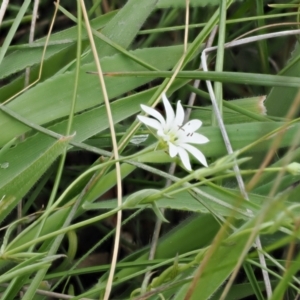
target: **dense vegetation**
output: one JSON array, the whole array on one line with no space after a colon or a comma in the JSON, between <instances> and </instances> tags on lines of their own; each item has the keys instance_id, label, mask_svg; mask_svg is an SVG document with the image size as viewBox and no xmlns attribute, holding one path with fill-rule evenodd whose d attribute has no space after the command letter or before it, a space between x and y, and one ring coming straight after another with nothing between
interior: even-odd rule
<instances>
[{"instance_id":1,"label":"dense vegetation","mask_svg":"<svg viewBox=\"0 0 300 300\"><path fill-rule=\"evenodd\" d=\"M123 1L91 0L26 1L3 2L0 11L0 219L1 224L0 285L1 299L196 299L297 299L299 292L299 216L300 169L299 76L300 62L298 1L230 0L134 0Z\"/></svg>"}]
</instances>

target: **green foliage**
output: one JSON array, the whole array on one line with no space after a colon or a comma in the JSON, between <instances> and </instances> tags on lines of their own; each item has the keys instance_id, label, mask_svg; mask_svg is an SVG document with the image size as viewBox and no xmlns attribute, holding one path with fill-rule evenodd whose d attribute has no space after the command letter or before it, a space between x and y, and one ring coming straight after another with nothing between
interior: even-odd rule
<instances>
[{"instance_id":1,"label":"green foliage","mask_svg":"<svg viewBox=\"0 0 300 300\"><path fill-rule=\"evenodd\" d=\"M293 103L298 92L298 88L291 88L287 87L281 88L274 87L270 92L266 100L266 107L269 113L274 116L283 117L287 114L289 109ZM280 73L280 74L288 77L297 76L299 71L300 61L299 63L300 51L299 43L296 43L295 49L293 50L292 55L290 59L284 69ZM300 112L297 107L293 113L296 115Z\"/></svg>"},{"instance_id":2,"label":"green foliage","mask_svg":"<svg viewBox=\"0 0 300 300\"><path fill-rule=\"evenodd\" d=\"M53 17L45 0L40 5L40 18L35 29L37 40L28 44L29 24L32 13L29 0L8 6L1 32L2 44L0 51L0 214L1 231L0 266L1 299L20 299L20 291L24 292L22 299L44 299L41 292L66 294L74 299L89 298L102 299L109 280L111 241L118 225L114 215L121 210L123 223L119 259L113 281L111 299L222 299L265 298L267 280L261 276L262 263L256 250L258 236L261 241L274 294L271 299L280 299L287 294L291 299L299 293L299 281L295 275L299 270L299 257L293 252L298 241L299 193L300 126L299 121L299 43L291 36L257 42L225 50L224 44L257 27L282 22L282 17L294 23L294 16L286 13L290 6L265 9L265 1L221 1L191 0L188 23L193 25L186 40L180 26L184 24L186 0L85 1L106 90L101 86L87 25L84 21L85 9L80 2L61 0L58 6L59 12L54 21L55 31L46 33ZM171 157L167 148L163 148L156 132L138 123L136 115L141 113L141 105L156 106L156 110L165 116L160 100L164 90L174 107L179 98L185 109L191 109L190 119L200 119L203 123L198 132L208 138L209 143L194 145L206 156L209 166L204 168L191 156L193 170L189 173L185 170L179 156ZM233 152L227 151L218 118L204 82L192 87L196 79L218 82L214 88ZM209 72L199 66L200 54L217 25L222 33L212 42L220 48L207 57ZM153 230L161 225L163 230L158 234L154 259L149 259ZM119 159L115 160L110 123L111 118L116 131ZM187 102L191 92L196 94L196 103ZM122 188L122 204L118 205L118 192ZM93 276L93 285L86 281L86 276ZM236 172L240 172L242 180L236 180ZM106 91L111 114L106 105ZM237 269L237 278L230 279ZM23 86L26 78L30 86ZM117 167L120 162L120 175Z\"/></svg>"},{"instance_id":3,"label":"green foliage","mask_svg":"<svg viewBox=\"0 0 300 300\"><path fill-rule=\"evenodd\" d=\"M172 7L179 8L185 8L186 4L186 0L159 0L157 4L157 7L160 8L168 8ZM193 7L204 7L208 5L212 5L216 6L220 4L220 1L218 0L190 0L190 6Z\"/></svg>"},{"instance_id":4,"label":"green foliage","mask_svg":"<svg viewBox=\"0 0 300 300\"><path fill-rule=\"evenodd\" d=\"M44 136L37 135L29 139L25 142L20 143L5 154L1 156L1 159L8 164L7 169L0 168L0 174L1 178L0 193L3 197L0 203L1 214L0 218L1 222L15 207L22 197L24 197L26 194L49 167L65 149L71 138L63 138L56 141L49 137L44 135Z\"/></svg>"}]
</instances>

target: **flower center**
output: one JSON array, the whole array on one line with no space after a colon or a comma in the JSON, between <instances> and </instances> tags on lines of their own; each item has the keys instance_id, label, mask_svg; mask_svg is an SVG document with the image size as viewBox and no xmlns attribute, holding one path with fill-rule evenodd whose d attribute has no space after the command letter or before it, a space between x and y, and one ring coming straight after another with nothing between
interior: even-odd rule
<instances>
[{"instance_id":1,"label":"flower center","mask_svg":"<svg viewBox=\"0 0 300 300\"><path fill-rule=\"evenodd\" d=\"M178 139L178 137L177 132L171 131L173 130L167 130L169 131L164 131L162 136L161 136L164 141L167 142L175 143Z\"/></svg>"}]
</instances>

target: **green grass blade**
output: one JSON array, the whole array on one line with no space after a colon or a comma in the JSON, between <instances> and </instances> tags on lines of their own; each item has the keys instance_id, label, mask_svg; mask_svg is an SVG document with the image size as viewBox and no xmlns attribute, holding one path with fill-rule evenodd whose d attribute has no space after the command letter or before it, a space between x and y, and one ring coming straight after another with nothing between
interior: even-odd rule
<instances>
[{"instance_id":1,"label":"green grass blade","mask_svg":"<svg viewBox=\"0 0 300 300\"><path fill-rule=\"evenodd\" d=\"M36 136L20 144L13 148L2 156L3 160L8 162L9 166L5 169L0 169L0 175L1 179L0 188L0 195L6 195L0 203L1 212L0 217L0 221L1 223L16 206L19 201L29 190L36 182L54 161L64 150L68 144L71 138L70 137L55 141L51 138L47 137ZM17 153L23 153L20 157Z\"/></svg>"},{"instance_id":2,"label":"green grass blade","mask_svg":"<svg viewBox=\"0 0 300 300\"><path fill-rule=\"evenodd\" d=\"M0 49L0 66L2 63L3 59L14 36L17 30L17 29L21 22L31 1L29 0L25 0L22 5L11 27L5 39L1 48Z\"/></svg>"}]
</instances>

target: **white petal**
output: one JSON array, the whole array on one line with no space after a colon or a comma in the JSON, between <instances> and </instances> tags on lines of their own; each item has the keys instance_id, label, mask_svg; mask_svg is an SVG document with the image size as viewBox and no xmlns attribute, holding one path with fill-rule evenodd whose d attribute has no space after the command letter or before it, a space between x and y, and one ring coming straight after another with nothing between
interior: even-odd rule
<instances>
[{"instance_id":1,"label":"white petal","mask_svg":"<svg viewBox=\"0 0 300 300\"><path fill-rule=\"evenodd\" d=\"M165 121L162 115L156 110L151 107L149 107L145 105L141 104L141 106L142 110L148 114L149 115L157 119L162 125L163 126L165 125Z\"/></svg>"},{"instance_id":2,"label":"white petal","mask_svg":"<svg viewBox=\"0 0 300 300\"><path fill-rule=\"evenodd\" d=\"M156 136L162 137L160 138L166 142L169 142L170 141L170 137L169 135L164 133L164 131L160 130L158 130L156 134L158 135Z\"/></svg>"},{"instance_id":3,"label":"white petal","mask_svg":"<svg viewBox=\"0 0 300 300\"><path fill-rule=\"evenodd\" d=\"M191 167L190 161L187 151L185 149L178 147L178 152L181 160L185 168L190 171L192 170Z\"/></svg>"},{"instance_id":4,"label":"white petal","mask_svg":"<svg viewBox=\"0 0 300 300\"><path fill-rule=\"evenodd\" d=\"M140 121L146 125L157 130L162 130L162 126L160 122L154 119L143 116L138 115L137 117L139 120Z\"/></svg>"},{"instance_id":5,"label":"white petal","mask_svg":"<svg viewBox=\"0 0 300 300\"><path fill-rule=\"evenodd\" d=\"M167 129L171 128L174 122L175 118L175 114L173 109L170 103L165 94L164 92L162 95L162 98L166 113L166 123Z\"/></svg>"},{"instance_id":6,"label":"white petal","mask_svg":"<svg viewBox=\"0 0 300 300\"><path fill-rule=\"evenodd\" d=\"M178 150L179 150L177 146L176 146L172 143L169 142L168 144L169 146L169 154L172 158L176 156L178 154Z\"/></svg>"},{"instance_id":7,"label":"white petal","mask_svg":"<svg viewBox=\"0 0 300 300\"><path fill-rule=\"evenodd\" d=\"M195 158L205 166L207 167L208 165L205 157L202 152L195 147L191 145L186 144L183 144L179 146L185 149L191 153Z\"/></svg>"},{"instance_id":8,"label":"white petal","mask_svg":"<svg viewBox=\"0 0 300 300\"><path fill-rule=\"evenodd\" d=\"M184 110L181 104L181 103L180 99L177 103L176 114L175 121L176 125L182 126L184 119Z\"/></svg>"},{"instance_id":9,"label":"white petal","mask_svg":"<svg viewBox=\"0 0 300 300\"><path fill-rule=\"evenodd\" d=\"M191 135L183 134L180 131L180 135L178 135L178 139L177 143L178 145L182 143L193 144L204 144L210 141L209 140L209 139L201 134L195 132L190 134Z\"/></svg>"},{"instance_id":10,"label":"white petal","mask_svg":"<svg viewBox=\"0 0 300 300\"><path fill-rule=\"evenodd\" d=\"M186 123L182 128L186 133L189 133L194 132L200 128L202 124L203 123L199 120L198 120L194 119L196 120L191 120Z\"/></svg>"}]
</instances>

